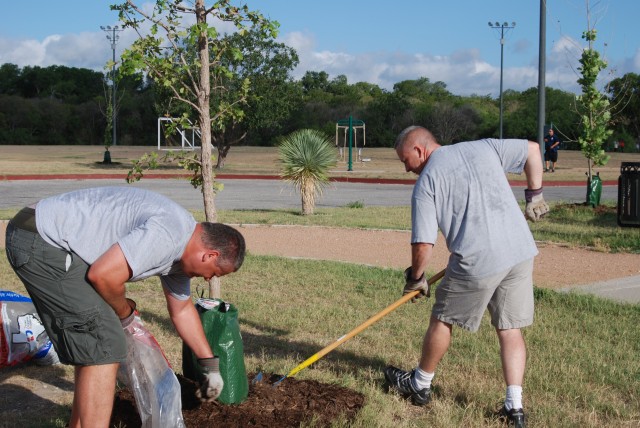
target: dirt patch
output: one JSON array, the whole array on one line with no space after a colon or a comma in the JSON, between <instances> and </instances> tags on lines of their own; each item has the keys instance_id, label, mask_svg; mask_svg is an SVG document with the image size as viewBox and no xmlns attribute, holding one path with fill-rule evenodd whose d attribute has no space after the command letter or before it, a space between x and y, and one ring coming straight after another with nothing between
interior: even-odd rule
<instances>
[{"instance_id":1,"label":"dirt patch","mask_svg":"<svg viewBox=\"0 0 640 428\"><path fill-rule=\"evenodd\" d=\"M287 378L275 388L271 385L282 376L265 374L263 381L250 385L249 393L246 401L237 405L226 405L215 402L211 403L200 403L195 396L196 384L178 374L178 379L181 385L184 422L187 428L209 426L226 427L298 427L304 422L312 422L319 426L326 426L340 417L347 421L352 420L364 404L364 396L357 392L340 386L320 383L315 381ZM141 421L137 412L132 394L127 388L117 392L110 426L125 426L129 428L137 428L141 426ZM250 374L248 379L253 379L256 374Z\"/></svg>"}]
</instances>

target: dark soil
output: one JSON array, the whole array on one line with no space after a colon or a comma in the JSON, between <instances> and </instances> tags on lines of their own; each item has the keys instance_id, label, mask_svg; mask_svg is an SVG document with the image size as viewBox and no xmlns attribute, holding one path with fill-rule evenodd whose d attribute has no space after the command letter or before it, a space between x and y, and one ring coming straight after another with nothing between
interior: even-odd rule
<instances>
[{"instance_id":1,"label":"dark soil","mask_svg":"<svg viewBox=\"0 0 640 428\"><path fill-rule=\"evenodd\" d=\"M287 378L274 388L273 383L283 376L275 375L265 375L263 381L250 385L248 396L243 403L235 405L227 405L215 402L211 403L200 403L195 396L196 384L190 380L178 375L182 391L183 418L187 428L211 426L223 427L299 427L302 422L312 422L317 426L327 426L334 420L341 417L347 420L352 420L364 403L364 396L357 392L343 387L306 380ZM142 425L137 411L132 393L127 388L117 391L110 426L137 428ZM249 375L249 379L253 379L255 375Z\"/></svg>"}]
</instances>

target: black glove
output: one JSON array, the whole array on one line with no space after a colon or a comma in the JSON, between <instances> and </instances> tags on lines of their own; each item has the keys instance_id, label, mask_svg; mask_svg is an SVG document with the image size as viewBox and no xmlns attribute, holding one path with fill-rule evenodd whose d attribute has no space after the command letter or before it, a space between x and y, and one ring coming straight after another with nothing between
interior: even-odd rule
<instances>
[{"instance_id":1,"label":"black glove","mask_svg":"<svg viewBox=\"0 0 640 428\"><path fill-rule=\"evenodd\" d=\"M525 214L526 218L535 222L539 220L549 211L549 207L545 201L543 197L543 187L538 189L525 189L525 201L526 199Z\"/></svg>"},{"instance_id":2,"label":"black glove","mask_svg":"<svg viewBox=\"0 0 640 428\"><path fill-rule=\"evenodd\" d=\"M417 298L418 299L424 296L430 297L430 290L429 285L423 273L420 278L414 280L412 273L412 267L408 267L404 272L404 275L406 283L403 291L403 295L413 292L420 289L420 293L411 300L413 304Z\"/></svg>"},{"instance_id":3,"label":"black glove","mask_svg":"<svg viewBox=\"0 0 640 428\"><path fill-rule=\"evenodd\" d=\"M198 363L203 369L205 376L204 380L196 392L196 396L203 402L209 402L213 401L219 397L223 389L224 383L219 370L219 357L213 357L211 358L206 358L198 359Z\"/></svg>"}]
</instances>

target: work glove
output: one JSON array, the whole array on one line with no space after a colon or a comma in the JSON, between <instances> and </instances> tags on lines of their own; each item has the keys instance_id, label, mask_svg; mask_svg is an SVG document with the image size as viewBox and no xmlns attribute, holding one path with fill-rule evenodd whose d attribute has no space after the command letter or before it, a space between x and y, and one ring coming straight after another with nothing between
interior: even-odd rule
<instances>
[{"instance_id":1,"label":"work glove","mask_svg":"<svg viewBox=\"0 0 640 428\"><path fill-rule=\"evenodd\" d=\"M209 402L213 401L219 397L223 389L224 383L219 370L219 357L214 357L212 358L206 358L198 359L198 363L203 369L205 376L205 378L196 393L197 398L199 398L201 402Z\"/></svg>"},{"instance_id":2,"label":"work glove","mask_svg":"<svg viewBox=\"0 0 640 428\"><path fill-rule=\"evenodd\" d=\"M525 214L526 218L534 222L539 220L549 211L549 207L545 201L543 197L543 189L542 187L538 189L525 189L525 201L526 199Z\"/></svg>"},{"instance_id":3,"label":"work glove","mask_svg":"<svg viewBox=\"0 0 640 428\"><path fill-rule=\"evenodd\" d=\"M420 293L415 297L410 300L413 304L418 299L424 296L430 297L430 290L429 285L425 277L424 272L419 279L414 279L412 273L412 267L408 267L404 272L404 275L406 283L403 291L403 295L413 292L420 289Z\"/></svg>"},{"instance_id":4,"label":"work glove","mask_svg":"<svg viewBox=\"0 0 640 428\"><path fill-rule=\"evenodd\" d=\"M126 300L131 310L130 314L127 317L119 319L123 328L127 328L134 320L135 318L139 316L139 314L136 308L137 306L135 301L131 299L127 298L126 299Z\"/></svg>"}]
</instances>

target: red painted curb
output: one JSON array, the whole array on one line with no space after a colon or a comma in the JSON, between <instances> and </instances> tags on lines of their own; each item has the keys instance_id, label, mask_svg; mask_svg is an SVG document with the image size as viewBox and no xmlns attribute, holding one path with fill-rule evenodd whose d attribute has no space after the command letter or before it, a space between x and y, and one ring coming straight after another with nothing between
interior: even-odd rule
<instances>
[{"instance_id":1,"label":"red painted curb","mask_svg":"<svg viewBox=\"0 0 640 428\"><path fill-rule=\"evenodd\" d=\"M0 181L46 180L77 180L100 179L120 179L125 180L126 174L57 174L45 175L31 174L29 175L0 175ZM336 182L364 183L375 184L396 184L413 185L416 179L398 179L376 178L352 177L333 177L329 180ZM279 180L282 178L276 175L226 174L217 174L216 179L221 180L228 179L267 180ZM188 174L169 174L156 173L152 174L145 174L145 178L152 179L183 179L192 177ZM545 181L543 185L549 187L566 186L586 186L586 182L570 181ZM527 187L527 182L523 180L510 180L509 185L516 187ZM617 186L618 182L614 180L609 181L603 181L603 186Z\"/></svg>"}]
</instances>

